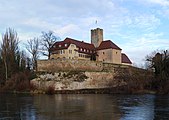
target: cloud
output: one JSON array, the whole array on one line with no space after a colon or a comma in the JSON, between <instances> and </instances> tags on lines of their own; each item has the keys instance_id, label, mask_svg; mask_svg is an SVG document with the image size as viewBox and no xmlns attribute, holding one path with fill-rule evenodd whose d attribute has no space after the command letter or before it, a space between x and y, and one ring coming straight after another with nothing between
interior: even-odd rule
<instances>
[{"instance_id":1,"label":"cloud","mask_svg":"<svg viewBox=\"0 0 169 120\"><path fill-rule=\"evenodd\" d=\"M32 27L40 29L44 30L42 29L51 30L52 30L57 27L58 27L56 24L50 23L39 18L32 18L28 19L22 22L21 24L26 25L24 26Z\"/></svg>"},{"instance_id":2,"label":"cloud","mask_svg":"<svg viewBox=\"0 0 169 120\"><path fill-rule=\"evenodd\" d=\"M122 46L124 53L125 51L134 63L140 64L138 63L143 64L145 63L145 56L149 54L155 50L163 50L168 49L169 40L167 39L161 38L163 37L163 33L147 33L140 37L132 39L132 40L129 41L131 42L127 42L123 44L120 45Z\"/></svg>"},{"instance_id":3,"label":"cloud","mask_svg":"<svg viewBox=\"0 0 169 120\"><path fill-rule=\"evenodd\" d=\"M61 36L70 35L71 37L71 34L74 34L78 32L79 31L79 27L77 25L71 24L67 24L69 25L66 25L61 28L58 28L60 29L53 31L56 32L59 36L63 37ZM75 34L75 36L76 36L76 35Z\"/></svg>"},{"instance_id":4,"label":"cloud","mask_svg":"<svg viewBox=\"0 0 169 120\"><path fill-rule=\"evenodd\" d=\"M154 4L157 4L163 6L169 6L169 1L167 0L150 0L146 1Z\"/></svg>"},{"instance_id":5,"label":"cloud","mask_svg":"<svg viewBox=\"0 0 169 120\"><path fill-rule=\"evenodd\" d=\"M129 25L133 27L137 26L135 27L139 28L137 27L141 28L146 29L144 28L149 29L153 29L157 27L160 23L160 21L155 15L147 14L142 14L144 15L139 15L134 17L133 19L133 23L132 21Z\"/></svg>"}]
</instances>

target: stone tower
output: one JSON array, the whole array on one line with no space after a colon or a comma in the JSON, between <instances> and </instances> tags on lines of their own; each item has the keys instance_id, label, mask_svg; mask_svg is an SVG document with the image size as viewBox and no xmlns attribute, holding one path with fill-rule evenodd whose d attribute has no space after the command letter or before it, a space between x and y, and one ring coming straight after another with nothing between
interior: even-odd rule
<instances>
[{"instance_id":1,"label":"stone tower","mask_svg":"<svg viewBox=\"0 0 169 120\"><path fill-rule=\"evenodd\" d=\"M96 29L92 29L91 32L91 43L94 44L95 47L99 47L99 46L103 40L103 29L97 28Z\"/></svg>"}]
</instances>

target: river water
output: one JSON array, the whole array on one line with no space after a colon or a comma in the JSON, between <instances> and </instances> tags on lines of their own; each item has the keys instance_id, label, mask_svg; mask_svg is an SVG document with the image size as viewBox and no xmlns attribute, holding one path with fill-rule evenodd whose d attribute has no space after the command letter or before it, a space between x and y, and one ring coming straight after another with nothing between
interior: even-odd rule
<instances>
[{"instance_id":1,"label":"river water","mask_svg":"<svg viewBox=\"0 0 169 120\"><path fill-rule=\"evenodd\" d=\"M143 95L120 95L98 94L68 94L46 95L35 95L13 94L0 94L0 120L169 120L169 96L163 96L147 95L149 94Z\"/></svg>"}]
</instances>

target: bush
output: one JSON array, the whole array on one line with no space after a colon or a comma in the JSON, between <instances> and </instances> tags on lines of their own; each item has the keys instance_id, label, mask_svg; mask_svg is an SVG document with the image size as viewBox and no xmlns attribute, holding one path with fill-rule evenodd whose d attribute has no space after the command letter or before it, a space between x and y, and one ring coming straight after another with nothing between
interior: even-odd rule
<instances>
[{"instance_id":1,"label":"bush","mask_svg":"<svg viewBox=\"0 0 169 120\"><path fill-rule=\"evenodd\" d=\"M29 89L33 91L36 90L37 90L37 86L31 83L30 82Z\"/></svg>"},{"instance_id":2,"label":"bush","mask_svg":"<svg viewBox=\"0 0 169 120\"><path fill-rule=\"evenodd\" d=\"M31 74L27 72L18 72L20 73L13 74L6 82L4 86L2 86L0 91L6 92L11 91L16 91L14 90L19 91L26 91L30 90L30 79L29 81Z\"/></svg>"},{"instance_id":3,"label":"bush","mask_svg":"<svg viewBox=\"0 0 169 120\"><path fill-rule=\"evenodd\" d=\"M50 86L46 89L45 93L49 95L53 95L55 92L55 87L54 86Z\"/></svg>"},{"instance_id":4,"label":"bush","mask_svg":"<svg viewBox=\"0 0 169 120\"><path fill-rule=\"evenodd\" d=\"M18 84L16 86L16 90L19 91L29 91L30 89L29 85L30 87L30 85L28 80L24 81L22 81Z\"/></svg>"}]
</instances>

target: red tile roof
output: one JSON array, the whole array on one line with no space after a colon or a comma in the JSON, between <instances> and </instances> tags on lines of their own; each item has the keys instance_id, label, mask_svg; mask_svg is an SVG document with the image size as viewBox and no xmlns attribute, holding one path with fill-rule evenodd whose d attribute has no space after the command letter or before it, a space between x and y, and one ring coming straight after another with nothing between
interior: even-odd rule
<instances>
[{"instance_id":1,"label":"red tile roof","mask_svg":"<svg viewBox=\"0 0 169 120\"><path fill-rule=\"evenodd\" d=\"M95 49L96 50L93 44L85 43L87 42L79 41L71 38L67 38L63 41L59 41L54 43L50 49L50 51L60 50L67 49L70 45L71 44L75 44L77 48L78 47L79 48L78 52L89 54L91 54L95 53ZM64 45L67 44L67 46ZM82 50L83 51L80 50L81 48ZM93 53L90 52L91 50L92 52ZM60 48L59 46L60 44ZM84 50L85 48L85 52Z\"/></svg>"},{"instance_id":2,"label":"red tile roof","mask_svg":"<svg viewBox=\"0 0 169 120\"><path fill-rule=\"evenodd\" d=\"M66 38L64 41L67 43L75 44L78 48L83 48L91 50L95 50L95 48L93 44L87 43L82 41L74 40L76 39Z\"/></svg>"},{"instance_id":3,"label":"red tile roof","mask_svg":"<svg viewBox=\"0 0 169 120\"><path fill-rule=\"evenodd\" d=\"M67 44L63 41L57 41L59 42L55 42L50 49L50 51L58 50L67 49L69 47L68 43L66 47L65 44ZM60 47L58 46L61 45Z\"/></svg>"},{"instance_id":4,"label":"red tile roof","mask_svg":"<svg viewBox=\"0 0 169 120\"><path fill-rule=\"evenodd\" d=\"M121 54L122 56L121 55L122 63L125 63L132 64L132 63L126 54L123 53Z\"/></svg>"},{"instance_id":5,"label":"red tile roof","mask_svg":"<svg viewBox=\"0 0 169 120\"><path fill-rule=\"evenodd\" d=\"M96 49L98 50L109 49L110 48L119 50L123 50L120 48L110 40L106 40L108 41L102 41L98 48Z\"/></svg>"}]
</instances>

